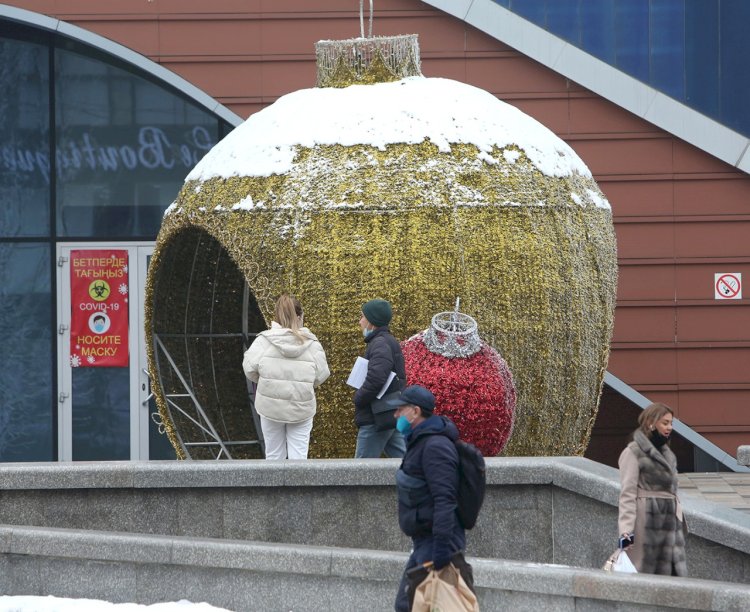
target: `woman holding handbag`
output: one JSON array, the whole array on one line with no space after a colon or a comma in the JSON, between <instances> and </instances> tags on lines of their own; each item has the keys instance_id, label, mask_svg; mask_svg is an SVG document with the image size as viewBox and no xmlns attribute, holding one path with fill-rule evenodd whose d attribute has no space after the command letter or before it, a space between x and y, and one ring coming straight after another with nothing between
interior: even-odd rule
<instances>
[{"instance_id":1,"label":"woman holding handbag","mask_svg":"<svg viewBox=\"0 0 750 612\"><path fill-rule=\"evenodd\" d=\"M315 388L324 382L330 374L324 350L314 334L303 325L303 312L301 304L295 297L285 294L279 297L275 306L275 313L271 328L259 334L244 355L243 369L248 379L257 383L255 408L260 417L265 444L266 459L307 459L309 440L316 408Z\"/></svg>"},{"instance_id":2,"label":"woman holding handbag","mask_svg":"<svg viewBox=\"0 0 750 612\"><path fill-rule=\"evenodd\" d=\"M633 433L633 439L622 452L619 459L621 486L618 526L622 546L638 572L664 575L687 576L685 545L686 526L677 492L678 479L676 457L668 445L672 431L673 411L664 404L656 403L647 407L638 417L639 428Z\"/></svg>"}]
</instances>

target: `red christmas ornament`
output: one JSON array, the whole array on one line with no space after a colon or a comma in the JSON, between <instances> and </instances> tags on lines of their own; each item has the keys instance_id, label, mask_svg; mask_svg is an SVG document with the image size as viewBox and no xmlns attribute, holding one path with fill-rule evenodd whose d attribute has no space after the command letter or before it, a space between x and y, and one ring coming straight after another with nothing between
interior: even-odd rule
<instances>
[{"instance_id":1,"label":"red christmas ornament","mask_svg":"<svg viewBox=\"0 0 750 612\"><path fill-rule=\"evenodd\" d=\"M516 392L508 365L497 351L481 340L478 333L476 321L470 316L454 311L434 315L430 328L401 343L404 355L408 384L419 384L429 389L436 398L435 414L445 415L455 423L461 438L477 446L485 456L494 456L500 453L509 439L512 431L516 401Z\"/></svg>"}]
</instances>

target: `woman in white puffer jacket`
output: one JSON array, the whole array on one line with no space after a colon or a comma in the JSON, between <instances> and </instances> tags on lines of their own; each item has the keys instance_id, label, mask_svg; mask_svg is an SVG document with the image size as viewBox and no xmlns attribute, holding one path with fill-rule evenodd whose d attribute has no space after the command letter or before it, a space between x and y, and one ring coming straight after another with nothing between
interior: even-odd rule
<instances>
[{"instance_id":1,"label":"woman in white puffer jacket","mask_svg":"<svg viewBox=\"0 0 750 612\"><path fill-rule=\"evenodd\" d=\"M260 333L243 356L243 367L246 377L256 383L255 408L259 415L265 443L266 459L307 459L310 434L316 409L315 388L324 382L330 374L324 350L314 334L303 325L303 312L300 302L292 296L285 294L278 298L275 308L275 316L270 329Z\"/></svg>"}]
</instances>

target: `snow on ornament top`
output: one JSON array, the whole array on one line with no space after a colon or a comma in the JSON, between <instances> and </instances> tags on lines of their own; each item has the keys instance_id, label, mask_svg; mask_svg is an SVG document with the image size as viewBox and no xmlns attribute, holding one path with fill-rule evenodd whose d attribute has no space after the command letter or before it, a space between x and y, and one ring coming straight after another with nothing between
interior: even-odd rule
<instances>
[{"instance_id":1,"label":"snow on ornament top","mask_svg":"<svg viewBox=\"0 0 750 612\"><path fill-rule=\"evenodd\" d=\"M343 146L370 145L382 151L390 144L418 144L429 140L443 153L450 152L453 144L474 144L479 150L477 157L489 165L499 162L490 155L494 147L503 148L514 145L521 149L538 170L549 177L564 177L576 174L591 178L591 172L570 146L539 122L484 90L449 79L414 76L394 82L350 86L346 88L315 88L296 91L281 97L272 105L251 116L214 147L190 173L186 180L205 181L215 177L226 178L235 176L262 177L288 173L292 168L299 149L338 144ZM602 198L595 203L601 208L609 208L608 202Z\"/></svg>"}]
</instances>

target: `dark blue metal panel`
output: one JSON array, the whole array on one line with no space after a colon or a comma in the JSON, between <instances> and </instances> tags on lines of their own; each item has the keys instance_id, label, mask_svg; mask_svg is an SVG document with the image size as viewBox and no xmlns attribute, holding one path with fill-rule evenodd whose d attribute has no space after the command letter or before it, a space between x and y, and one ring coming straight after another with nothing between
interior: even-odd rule
<instances>
[{"instance_id":1,"label":"dark blue metal panel","mask_svg":"<svg viewBox=\"0 0 750 612\"><path fill-rule=\"evenodd\" d=\"M644 82L649 83L649 0L616 0L615 5L615 65L622 70Z\"/></svg>"},{"instance_id":2,"label":"dark blue metal panel","mask_svg":"<svg viewBox=\"0 0 750 612\"><path fill-rule=\"evenodd\" d=\"M545 24L545 0L510 0L510 9L517 14L543 27Z\"/></svg>"},{"instance_id":3,"label":"dark blue metal panel","mask_svg":"<svg viewBox=\"0 0 750 612\"><path fill-rule=\"evenodd\" d=\"M684 0L651 0L650 29L650 64L649 83L664 93L682 101L685 99L685 4Z\"/></svg>"},{"instance_id":4,"label":"dark blue metal panel","mask_svg":"<svg viewBox=\"0 0 750 612\"><path fill-rule=\"evenodd\" d=\"M577 46L581 45L581 29L579 6L581 0L548 0L547 5L546 20L547 28L554 34Z\"/></svg>"},{"instance_id":5,"label":"dark blue metal panel","mask_svg":"<svg viewBox=\"0 0 750 612\"><path fill-rule=\"evenodd\" d=\"M581 6L580 14L581 32L581 45L583 49L607 63L614 64L615 58L615 39L614 0L603 0L595 2L584 1Z\"/></svg>"},{"instance_id":6,"label":"dark blue metal panel","mask_svg":"<svg viewBox=\"0 0 750 612\"><path fill-rule=\"evenodd\" d=\"M746 134L750 134L750 114L747 109L750 102L750 68L748 59L750 51L750 41L748 37L748 28L750 24L750 0L721 0L720 9L720 105L721 121L728 126Z\"/></svg>"},{"instance_id":7,"label":"dark blue metal panel","mask_svg":"<svg viewBox=\"0 0 750 612\"><path fill-rule=\"evenodd\" d=\"M685 101L689 106L709 116L719 118L719 112L719 3L712 0L685 0L685 72L686 76Z\"/></svg>"},{"instance_id":8,"label":"dark blue metal panel","mask_svg":"<svg viewBox=\"0 0 750 612\"><path fill-rule=\"evenodd\" d=\"M746 33L750 18L750 0L493 0L501 5L568 42L704 114L746 135L750 135L750 114L745 110L750 97L750 70L747 59L750 55L750 38Z\"/></svg>"}]
</instances>

